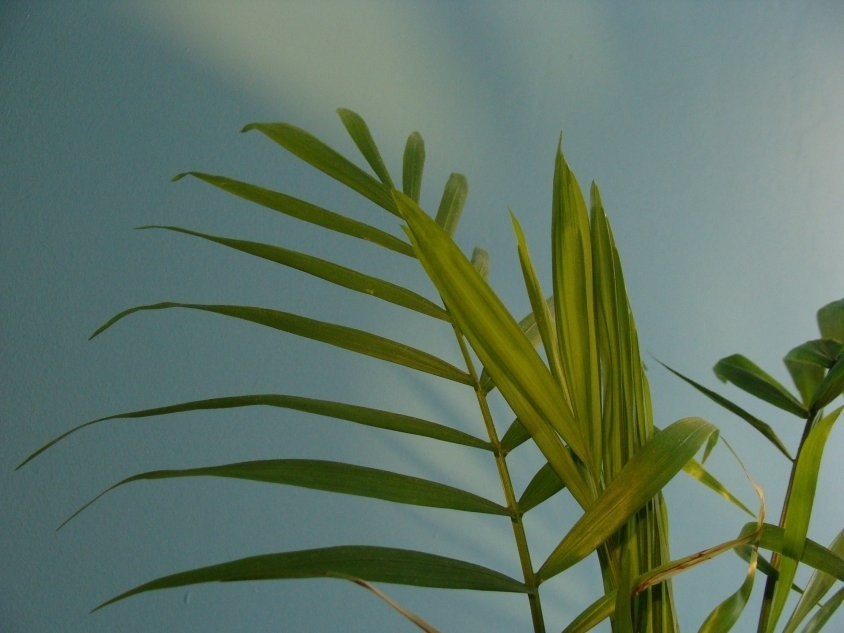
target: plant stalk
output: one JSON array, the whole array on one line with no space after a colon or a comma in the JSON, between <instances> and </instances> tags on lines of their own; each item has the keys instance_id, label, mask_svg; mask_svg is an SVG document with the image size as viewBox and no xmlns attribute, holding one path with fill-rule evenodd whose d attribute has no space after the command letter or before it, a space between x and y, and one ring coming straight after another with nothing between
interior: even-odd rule
<instances>
[{"instance_id":1,"label":"plant stalk","mask_svg":"<svg viewBox=\"0 0 844 633\"><path fill-rule=\"evenodd\" d=\"M455 325L454 330L467 370L472 378L476 397L490 442L493 446L493 450L500 479L510 517L524 581L528 589L528 596L534 633L546 633L538 587L538 583L532 564L521 512L519 509L506 461L487 400L465 342L463 335Z\"/></svg>"}]
</instances>

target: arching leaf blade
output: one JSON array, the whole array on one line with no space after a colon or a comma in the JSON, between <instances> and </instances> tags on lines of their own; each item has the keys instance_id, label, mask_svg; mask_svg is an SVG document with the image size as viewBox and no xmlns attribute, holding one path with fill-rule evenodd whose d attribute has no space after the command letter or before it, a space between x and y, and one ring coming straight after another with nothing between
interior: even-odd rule
<instances>
[{"instance_id":1,"label":"arching leaf blade","mask_svg":"<svg viewBox=\"0 0 844 633\"><path fill-rule=\"evenodd\" d=\"M394 203L390 194L390 189L365 172L342 155L306 131L286 123L252 123L245 126L241 131L257 130L304 161L322 171L339 182L354 190L391 213L397 214Z\"/></svg>"},{"instance_id":2,"label":"arching leaf blade","mask_svg":"<svg viewBox=\"0 0 844 633\"><path fill-rule=\"evenodd\" d=\"M751 594L757 565L758 550L753 548L750 563L744 580L738 590L718 605L708 616L699 629L699 633L726 633L731 630L740 617L746 606Z\"/></svg>"},{"instance_id":3,"label":"arching leaf blade","mask_svg":"<svg viewBox=\"0 0 844 633\"><path fill-rule=\"evenodd\" d=\"M125 310L116 315L93 333L90 338L94 338L120 320L136 312L176 308L193 309L232 317L272 328L401 365L469 385L473 384L470 376L447 362L432 355L404 344L360 330L272 309L247 306L194 304L170 302L139 306Z\"/></svg>"},{"instance_id":4,"label":"arching leaf blade","mask_svg":"<svg viewBox=\"0 0 844 633\"><path fill-rule=\"evenodd\" d=\"M314 578L353 577L372 582L439 588L524 593L528 590L524 584L501 573L475 564L428 553L394 548L351 545L254 556L165 576L143 584L102 603L94 611L134 595L150 591L213 582Z\"/></svg>"},{"instance_id":5,"label":"arching leaf blade","mask_svg":"<svg viewBox=\"0 0 844 633\"><path fill-rule=\"evenodd\" d=\"M492 450L490 443L467 433L438 423L407 415L352 404L280 394L256 394L220 397L186 402L166 406L120 413L88 421L69 430L38 449L19 464L18 469L66 437L82 429L102 422L123 419L136 419L194 411L215 410L253 406L269 406L294 410L338 419L372 427L414 435L470 447Z\"/></svg>"},{"instance_id":6,"label":"arching leaf blade","mask_svg":"<svg viewBox=\"0 0 844 633\"><path fill-rule=\"evenodd\" d=\"M685 418L656 433L627 463L586 511L554 550L539 570L537 576L543 580L547 580L575 564L590 554L613 534L668 483L698 451L709 435L715 431L715 427L700 418Z\"/></svg>"},{"instance_id":7,"label":"arching leaf blade","mask_svg":"<svg viewBox=\"0 0 844 633\"><path fill-rule=\"evenodd\" d=\"M829 339L817 339L808 341L790 350L784 358L784 362L800 394L804 405L811 408L813 398L828 369L834 364L842 349L842 343Z\"/></svg>"},{"instance_id":8,"label":"arching leaf blade","mask_svg":"<svg viewBox=\"0 0 844 633\"><path fill-rule=\"evenodd\" d=\"M612 616L615 612L616 592L613 591L604 595L594 602L576 617L561 633L586 633L590 631L604 620Z\"/></svg>"},{"instance_id":9,"label":"arching leaf blade","mask_svg":"<svg viewBox=\"0 0 844 633\"><path fill-rule=\"evenodd\" d=\"M157 225L153 226L138 227L144 229L154 228L168 230L205 239L260 258L293 268L340 286L363 293L441 320L449 321L448 313L433 302L406 288L334 263L326 260L273 245L212 235L178 227Z\"/></svg>"},{"instance_id":10,"label":"arching leaf blade","mask_svg":"<svg viewBox=\"0 0 844 633\"><path fill-rule=\"evenodd\" d=\"M369 225L288 195L222 176L194 171L177 174L172 180L177 181L187 176L191 176L251 202L297 219L323 227L333 231L368 241L404 255L413 256L412 247L404 241L386 232Z\"/></svg>"},{"instance_id":11,"label":"arching leaf blade","mask_svg":"<svg viewBox=\"0 0 844 633\"><path fill-rule=\"evenodd\" d=\"M725 382L729 382L743 390L777 407L803 418L808 415L808 410L789 392L781 384L751 361L742 355L735 354L719 360L713 370L717 377Z\"/></svg>"},{"instance_id":12,"label":"arching leaf blade","mask_svg":"<svg viewBox=\"0 0 844 633\"><path fill-rule=\"evenodd\" d=\"M530 434L521 422L516 418L507 429L504 435L501 439L501 449L506 453L511 451L531 438Z\"/></svg>"},{"instance_id":13,"label":"arching leaf blade","mask_svg":"<svg viewBox=\"0 0 844 633\"><path fill-rule=\"evenodd\" d=\"M844 582L844 557L811 539L806 537L803 548L798 557L800 562ZM770 524L763 524L759 541L759 547L765 549L785 555L784 538L784 529ZM755 531L758 527L756 523L746 523L741 532L741 536L747 535Z\"/></svg>"},{"instance_id":14,"label":"arching leaf blade","mask_svg":"<svg viewBox=\"0 0 844 633\"><path fill-rule=\"evenodd\" d=\"M733 413L747 422L767 439L782 453L792 462L794 459L784 444L769 425L751 414L726 398L691 379L661 361L656 360L669 371L724 408Z\"/></svg>"},{"instance_id":15,"label":"arching leaf blade","mask_svg":"<svg viewBox=\"0 0 844 633\"><path fill-rule=\"evenodd\" d=\"M403 158L402 181L402 191L409 197L418 203L420 198L425 159L425 150L424 141L421 135L417 132L413 132L408 137L405 148Z\"/></svg>"},{"instance_id":16,"label":"arching leaf blade","mask_svg":"<svg viewBox=\"0 0 844 633\"><path fill-rule=\"evenodd\" d=\"M376 144L366 123L361 116L350 110L340 107L337 112L341 119L344 126L357 147L374 172L385 186L391 189L395 186L386 167Z\"/></svg>"},{"instance_id":17,"label":"arching leaf blade","mask_svg":"<svg viewBox=\"0 0 844 633\"><path fill-rule=\"evenodd\" d=\"M744 504L725 486L702 466L697 460L691 459L683 468L684 472L728 501L749 515L754 516L754 513Z\"/></svg>"},{"instance_id":18,"label":"arching leaf blade","mask_svg":"<svg viewBox=\"0 0 844 633\"><path fill-rule=\"evenodd\" d=\"M373 498L405 504L508 516L506 508L480 496L445 484L389 471L340 462L302 459L273 459L252 461L196 468L156 470L130 476L111 486L71 516L65 524L105 494L128 483L145 480L158 480L191 477L219 477L295 486L338 493Z\"/></svg>"}]
</instances>

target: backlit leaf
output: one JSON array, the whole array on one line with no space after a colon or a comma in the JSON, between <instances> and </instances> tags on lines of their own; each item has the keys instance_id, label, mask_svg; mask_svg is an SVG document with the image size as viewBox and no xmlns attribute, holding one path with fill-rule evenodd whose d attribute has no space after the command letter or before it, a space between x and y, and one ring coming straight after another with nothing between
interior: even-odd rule
<instances>
[{"instance_id":1,"label":"backlit leaf","mask_svg":"<svg viewBox=\"0 0 844 633\"><path fill-rule=\"evenodd\" d=\"M844 299L840 299L824 306L817 311L817 318L819 329L823 338L832 339L844 343Z\"/></svg>"},{"instance_id":2,"label":"backlit leaf","mask_svg":"<svg viewBox=\"0 0 844 633\"><path fill-rule=\"evenodd\" d=\"M449 235L454 235L468 194L468 184L464 174L452 173L449 177L444 189L441 200L435 220Z\"/></svg>"},{"instance_id":3,"label":"backlit leaf","mask_svg":"<svg viewBox=\"0 0 844 633\"><path fill-rule=\"evenodd\" d=\"M420 197L422 180L423 176L425 159L425 149L424 142L421 136L418 132L413 132L408 138L406 144L403 158L402 185L403 193L418 203Z\"/></svg>"}]
</instances>

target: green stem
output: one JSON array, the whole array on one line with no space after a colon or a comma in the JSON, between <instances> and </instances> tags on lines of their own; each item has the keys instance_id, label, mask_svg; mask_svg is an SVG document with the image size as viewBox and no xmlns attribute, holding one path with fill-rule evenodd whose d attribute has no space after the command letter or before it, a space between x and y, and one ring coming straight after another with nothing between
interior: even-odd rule
<instances>
[{"instance_id":1,"label":"green stem","mask_svg":"<svg viewBox=\"0 0 844 633\"><path fill-rule=\"evenodd\" d=\"M455 325L454 331L469 373L472 378L476 397L493 451L510 518L524 580L527 589L534 633L545 633L545 627L537 581L532 564L521 512L518 505L505 457L492 417L487 400L462 334Z\"/></svg>"}]
</instances>

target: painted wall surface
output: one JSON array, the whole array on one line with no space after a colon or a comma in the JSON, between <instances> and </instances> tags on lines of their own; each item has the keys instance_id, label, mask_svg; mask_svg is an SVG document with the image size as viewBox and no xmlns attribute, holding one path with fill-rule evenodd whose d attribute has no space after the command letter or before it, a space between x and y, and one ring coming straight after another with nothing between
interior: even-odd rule
<instances>
[{"instance_id":1,"label":"painted wall surface","mask_svg":"<svg viewBox=\"0 0 844 633\"><path fill-rule=\"evenodd\" d=\"M785 414L749 401L716 381L709 368L721 357L741 351L786 384L781 358L791 347L816 335L815 310L844 294L844 38L844 5L838 2L770 3L599 3L181 2L5 2L0 5L0 345L0 630L10 633L209 631L415 631L373 596L347 582L315 580L206 586L142 595L88 616L88 610L120 591L165 573L259 553L356 542L411 547L476 561L518 575L508 522L275 486L206 479L137 483L113 492L57 533L61 521L108 485L142 470L276 457L310 457L351 461L439 479L497 499L492 463L465 458L465 452L291 412L240 410L102 425L77 434L16 473L13 468L27 453L76 424L116 412L220 395L267 392L333 398L429 417L481 434L465 392L425 377L314 343L216 317L177 310L139 315L88 343L87 336L115 312L133 305L167 300L262 305L359 327L450 355L449 335L395 309L187 236L132 228L162 223L298 248L433 294L423 278L396 259L231 198L199 182L168 183L173 174L190 169L219 173L293 193L396 232L396 224L254 133L236 133L248 121L291 121L355 157L334 109L343 105L365 116L393 172L398 174L406 135L418 129L426 140L428 167L421 201L431 210L450 171L465 172L471 191L457 239L468 251L477 244L492 252L491 283L517 315L527 311L507 208L518 214L547 287L552 163L558 134L582 185L597 179L619 244L643 350L750 406L793 446L800 431ZM787 466L765 440L651 363L650 376L658 425L698 414L717 424L769 496L768 517L778 517ZM523 597L385 587L390 595L448 632L525 631L530 621ZM746 517L686 477L668 486L674 553L689 553L734 536ZM712 607L740 586L745 570L740 559L728 557L683 576L675 585L683 626L694 631ZM601 592L594 560L544 587L549 630L558 630ZM812 537L828 543L844 523L840 487L844 437L836 427L824 462ZM548 553L572 518L564 502L527 523L538 553ZM719 448L711 468L750 504L755 497L732 457ZM749 631L762 593L759 585L739 631ZM515 474L526 482L536 459Z\"/></svg>"}]
</instances>

